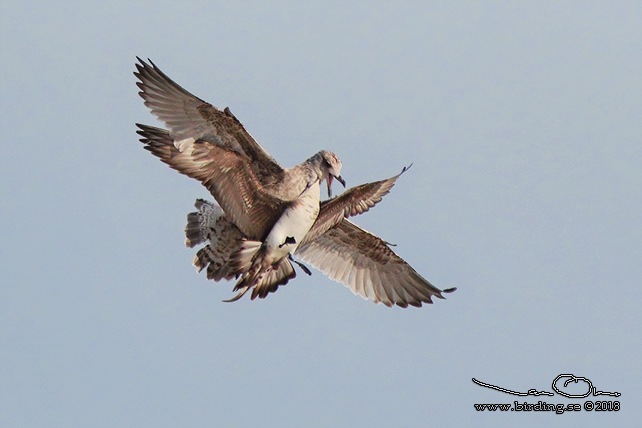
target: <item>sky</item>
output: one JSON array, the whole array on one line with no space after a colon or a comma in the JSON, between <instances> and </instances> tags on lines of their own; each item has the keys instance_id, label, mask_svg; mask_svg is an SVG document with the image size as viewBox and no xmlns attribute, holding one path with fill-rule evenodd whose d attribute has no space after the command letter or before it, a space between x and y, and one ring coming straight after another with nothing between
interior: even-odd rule
<instances>
[{"instance_id":1,"label":"sky","mask_svg":"<svg viewBox=\"0 0 642 428\"><path fill-rule=\"evenodd\" d=\"M642 25L642 3L634 1L268 2L38 2L5 0L0 3L0 144L0 425L10 427L277 426L281 427L570 426L639 426L642 377L640 319L642 264ZM184 246L184 224L196 198L213 199L199 183L175 172L144 151L135 134L135 122L162 125L143 107L133 75L135 57L149 58L187 90L221 108L227 106L280 164L291 168L322 149L334 151L343 162L342 175L350 186L390 177L413 163L384 200L355 222L398 246L394 250L435 286L459 290L423 308L389 308L366 301L316 271L299 277L264 300L222 303L232 296L232 283L207 281L191 264L195 251ZM534 410L478 411L474 404L512 404L535 406L539 401L580 409L561 413ZM586 379L566 386L567 395L581 395L589 388L618 394L571 398L553 391L553 383L561 374ZM541 391L553 394L519 396L476 384L472 379L514 392ZM585 410L601 401L615 411Z\"/></svg>"}]
</instances>

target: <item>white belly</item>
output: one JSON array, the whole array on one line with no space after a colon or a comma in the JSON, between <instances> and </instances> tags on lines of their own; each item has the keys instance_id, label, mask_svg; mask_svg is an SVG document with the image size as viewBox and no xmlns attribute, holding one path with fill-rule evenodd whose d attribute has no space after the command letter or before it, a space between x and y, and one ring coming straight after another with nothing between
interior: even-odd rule
<instances>
[{"instance_id":1,"label":"white belly","mask_svg":"<svg viewBox=\"0 0 642 428\"><path fill-rule=\"evenodd\" d=\"M265 242L267 248L266 258L269 263L273 263L283 258L289 253L293 253L310 229L318 216L319 210L320 189L318 180L312 185L298 198L294 201L293 205L284 211L279 219L273 227Z\"/></svg>"}]
</instances>

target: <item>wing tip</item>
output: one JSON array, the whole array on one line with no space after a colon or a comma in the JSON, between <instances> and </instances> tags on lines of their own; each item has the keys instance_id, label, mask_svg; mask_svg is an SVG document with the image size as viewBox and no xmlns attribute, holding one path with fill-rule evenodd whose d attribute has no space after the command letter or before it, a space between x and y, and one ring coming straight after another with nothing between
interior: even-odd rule
<instances>
[{"instance_id":1,"label":"wing tip","mask_svg":"<svg viewBox=\"0 0 642 428\"><path fill-rule=\"evenodd\" d=\"M420 308L424 304L434 304L433 300L430 298L434 296L441 299L446 299L441 293L451 293L457 290L457 287L452 287L440 291L429 296L423 298L411 300L403 300L403 299L389 303L384 301L378 301L375 303L382 303L388 307L399 306L397 307L406 308L409 306Z\"/></svg>"},{"instance_id":2,"label":"wing tip","mask_svg":"<svg viewBox=\"0 0 642 428\"><path fill-rule=\"evenodd\" d=\"M407 171L413 166L414 162L413 162L408 165L409 166L404 166L401 172L398 176L400 176Z\"/></svg>"}]
</instances>

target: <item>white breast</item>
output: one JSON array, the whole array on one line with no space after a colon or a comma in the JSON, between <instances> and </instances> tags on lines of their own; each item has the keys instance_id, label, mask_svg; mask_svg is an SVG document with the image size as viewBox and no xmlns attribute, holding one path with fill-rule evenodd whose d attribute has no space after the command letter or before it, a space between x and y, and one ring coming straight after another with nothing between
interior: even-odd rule
<instances>
[{"instance_id":1,"label":"white breast","mask_svg":"<svg viewBox=\"0 0 642 428\"><path fill-rule=\"evenodd\" d=\"M306 190L303 194L293 202L292 206L285 210L280 217L271 230L265 242L267 247L267 252L266 257L275 261L279 260L284 257L289 253L293 253L310 229L318 216L319 210L320 189L318 180ZM289 238L295 239L291 243Z\"/></svg>"}]
</instances>

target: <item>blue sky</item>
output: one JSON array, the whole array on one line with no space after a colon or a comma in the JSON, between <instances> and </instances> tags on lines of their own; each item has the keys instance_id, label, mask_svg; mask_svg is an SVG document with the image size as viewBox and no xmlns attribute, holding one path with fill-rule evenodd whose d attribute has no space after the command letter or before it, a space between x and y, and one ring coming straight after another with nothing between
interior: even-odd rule
<instances>
[{"instance_id":1,"label":"blue sky","mask_svg":"<svg viewBox=\"0 0 642 428\"><path fill-rule=\"evenodd\" d=\"M642 275L642 78L641 2L190 2L3 2L0 6L1 59L0 262L0 422L17 427L324 426L636 426L640 419L640 282ZM284 166L294 166L321 149L333 150L343 162L342 174L350 186L392 176L411 163L415 164L378 206L355 221L396 245L395 250L436 286L459 290L423 309L390 309L363 300L317 271L301 276L264 300L221 303L232 295L232 283L210 283L191 266L194 251L184 247L183 224L196 198L211 198L200 184L174 172L141 148L133 123L159 124L141 103L132 73L136 55L151 59L183 87L219 107L229 106L254 137ZM517 397L477 386L471 378L516 391L551 390L552 380L564 372L588 378L598 390L621 392L619 412L477 412L475 403L581 403L607 398Z\"/></svg>"}]
</instances>

